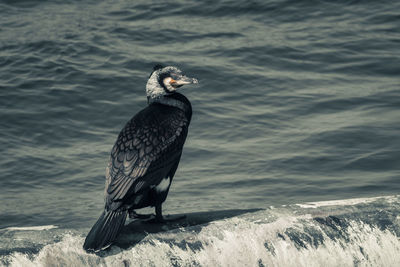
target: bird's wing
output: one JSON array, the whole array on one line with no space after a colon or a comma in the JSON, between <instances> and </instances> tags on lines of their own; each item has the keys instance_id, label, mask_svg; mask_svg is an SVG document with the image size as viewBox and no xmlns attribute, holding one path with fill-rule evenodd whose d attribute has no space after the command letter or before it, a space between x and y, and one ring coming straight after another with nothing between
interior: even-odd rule
<instances>
[{"instance_id":1,"label":"bird's wing","mask_svg":"<svg viewBox=\"0 0 400 267\"><path fill-rule=\"evenodd\" d=\"M108 203L116 201L120 201L126 197L136 193L143 189L153 185L157 185L164 177L160 176L166 171L169 172L179 158L187 134L187 130L189 122L181 112L178 112L166 117L161 121L157 121L148 127L139 127L134 118L127 124L121 132L111 152L110 160L106 172L106 198Z\"/></svg>"}]
</instances>

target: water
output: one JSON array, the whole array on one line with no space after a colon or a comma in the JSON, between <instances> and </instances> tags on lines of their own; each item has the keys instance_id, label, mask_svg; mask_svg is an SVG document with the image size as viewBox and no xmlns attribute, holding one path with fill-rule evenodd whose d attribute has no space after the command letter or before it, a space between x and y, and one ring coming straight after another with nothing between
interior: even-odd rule
<instances>
[{"instance_id":1,"label":"water","mask_svg":"<svg viewBox=\"0 0 400 267\"><path fill-rule=\"evenodd\" d=\"M103 205L104 173L110 150L120 130L131 117L146 105L145 84L153 66L157 63L176 65L200 81L200 86L183 88L182 92L191 100L194 112L184 152L169 195L164 207L166 213L207 212L236 209L246 210L271 207L304 202L397 195L400 188L400 140L399 136L400 100L400 3L387 1L222 1L218 2L178 1L163 3L143 1L1 1L0 6L0 189L0 227L2 243L0 250L2 263L18 265L30 261L40 265L73 264L95 264L112 265L115 256L79 256L66 263L60 258L47 258L52 252L79 251L76 255L85 255L81 248L82 240L101 212ZM260 255L261 263L248 260L248 265L279 264L306 265L308 259L318 265L324 264L319 252L308 248L293 249L290 255L308 254L302 263L288 263L277 253L269 255L263 249L247 250L245 258ZM141 259L139 251L160 257L194 257L192 252L161 252L143 243L115 254L134 264ZM399 250L398 231L383 227L381 232L370 231L366 237L392 241L381 243L379 252ZM269 215L268 211L258 211L256 218L246 220L239 215L230 218L247 229L245 235L259 233L253 222ZM386 265L372 256L362 261L355 246L344 262L349 265ZM263 241L277 245L271 224L264 224ZM229 257L220 262L190 261L204 265L229 265ZM15 228L53 226L58 228L29 231L15 230ZM221 234L224 241L213 245L214 251L223 250L228 238ZM325 249L332 255L342 255L331 246L324 242ZM209 223L235 225L219 217ZM150 240L167 244L162 234ZM207 238L219 238L218 230L212 230ZM394 214L391 223L398 228L399 220ZM204 247L206 240L194 235ZM25 241L15 247L17 238ZM177 239L191 238L177 234ZM391 205L400 206L397 199ZM379 204L369 208L379 210Z\"/></svg>"},{"instance_id":2,"label":"water","mask_svg":"<svg viewBox=\"0 0 400 267\"><path fill-rule=\"evenodd\" d=\"M211 213L189 214L193 224L189 224L184 227L160 227L157 231L146 234L138 233L136 225L128 224L119 241L110 250L99 255L88 254L82 249L83 239L75 232L68 233L51 225L42 228L24 229L7 228L0 231L3 237L1 241L13 239L14 243L8 243L7 249L13 253L4 258L10 266L137 266L397 266L400 261L400 221L399 214L400 197L380 197L326 202L320 202L303 205L295 205L256 211L252 210L244 211L227 210Z\"/></svg>"}]
</instances>

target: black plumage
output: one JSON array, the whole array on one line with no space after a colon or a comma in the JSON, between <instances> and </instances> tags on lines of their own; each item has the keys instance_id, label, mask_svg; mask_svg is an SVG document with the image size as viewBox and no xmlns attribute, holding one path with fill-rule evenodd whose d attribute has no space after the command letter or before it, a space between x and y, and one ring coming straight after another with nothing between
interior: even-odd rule
<instances>
[{"instance_id":1,"label":"black plumage","mask_svg":"<svg viewBox=\"0 0 400 267\"><path fill-rule=\"evenodd\" d=\"M192 114L192 108L188 99L180 93L175 92L163 96L153 101L145 108L135 115L125 126L120 133L112 149L106 173L105 210L89 233L83 246L87 250L97 251L107 247L115 240L125 221L128 211L151 206L156 207L156 218L162 219L161 210L161 205L166 199L170 185L178 166L181 157L183 146L187 136ZM158 187L166 178L168 183Z\"/></svg>"},{"instance_id":2,"label":"black plumage","mask_svg":"<svg viewBox=\"0 0 400 267\"><path fill-rule=\"evenodd\" d=\"M185 110L157 102L152 103L133 117L126 125L121 132L112 150L108 167L107 182L106 208L113 210L123 207L131 209L137 209L149 206L154 206L164 201L167 194L163 196L152 197L154 189L153 186L157 186L166 177L173 178L181 156L183 146L187 135L192 113L191 105L188 99L180 93L174 93L163 98L172 99L182 102Z\"/></svg>"}]
</instances>

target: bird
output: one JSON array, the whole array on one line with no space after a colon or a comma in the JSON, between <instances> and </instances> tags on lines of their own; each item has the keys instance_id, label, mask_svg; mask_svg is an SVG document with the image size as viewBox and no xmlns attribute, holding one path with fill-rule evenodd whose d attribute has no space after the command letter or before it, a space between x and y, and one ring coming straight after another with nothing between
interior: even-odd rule
<instances>
[{"instance_id":1,"label":"bird","mask_svg":"<svg viewBox=\"0 0 400 267\"><path fill-rule=\"evenodd\" d=\"M147 207L155 207L154 222L160 223L168 221L162 214L162 204L166 200L171 183L179 164L192 115L192 107L190 101L182 94L176 91L184 85L199 83L197 79L186 76L178 67L170 66L156 65L150 75L146 85L146 92L148 105L129 120L119 134L111 152L106 170L106 178L104 194L105 204L103 212L86 237L83 247L87 252L98 252L111 246L124 226L127 216L138 219L149 218L148 215L137 214L135 210Z\"/></svg>"}]
</instances>

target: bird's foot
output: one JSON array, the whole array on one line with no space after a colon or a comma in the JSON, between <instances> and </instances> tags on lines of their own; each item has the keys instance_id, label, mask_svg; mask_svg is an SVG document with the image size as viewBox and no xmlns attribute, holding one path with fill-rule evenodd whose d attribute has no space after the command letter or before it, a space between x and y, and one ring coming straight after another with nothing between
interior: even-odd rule
<instances>
[{"instance_id":1,"label":"bird's foot","mask_svg":"<svg viewBox=\"0 0 400 267\"><path fill-rule=\"evenodd\" d=\"M144 221L147 223L160 223L158 224L164 223L173 222L181 220L186 218L186 215L169 215L165 216L157 216L148 220Z\"/></svg>"},{"instance_id":2,"label":"bird's foot","mask_svg":"<svg viewBox=\"0 0 400 267\"><path fill-rule=\"evenodd\" d=\"M128 211L129 213L129 218L132 219L148 219L155 215L153 214L139 214L134 211L134 210L130 210Z\"/></svg>"},{"instance_id":3,"label":"bird's foot","mask_svg":"<svg viewBox=\"0 0 400 267\"><path fill-rule=\"evenodd\" d=\"M186 218L186 215L166 215L168 216L164 216L163 219L166 222L172 222L182 220Z\"/></svg>"}]
</instances>

